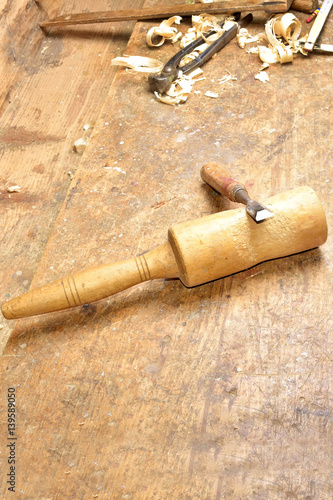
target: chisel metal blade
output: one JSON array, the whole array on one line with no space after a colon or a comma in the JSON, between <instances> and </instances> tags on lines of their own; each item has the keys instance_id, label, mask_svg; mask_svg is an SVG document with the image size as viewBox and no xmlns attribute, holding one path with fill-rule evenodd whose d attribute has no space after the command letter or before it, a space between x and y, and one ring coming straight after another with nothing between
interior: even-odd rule
<instances>
[{"instance_id":1,"label":"chisel metal blade","mask_svg":"<svg viewBox=\"0 0 333 500\"><path fill-rule=\"evenodd\" d=\"M263 205L253 200L249 200L246 205L246 211L249 216L257 223L262 222L267 219L273 216L274 214L267 208Z\"/></svg>"}]
</instances>

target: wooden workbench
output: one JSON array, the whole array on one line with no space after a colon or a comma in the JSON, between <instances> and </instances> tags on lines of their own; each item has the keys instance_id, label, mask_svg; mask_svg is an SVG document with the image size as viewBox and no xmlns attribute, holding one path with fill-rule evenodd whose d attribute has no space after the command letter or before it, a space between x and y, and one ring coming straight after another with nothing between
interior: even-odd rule
<instances>
[{"instance_id":1,"label":"wooden workbench","mask_svg":"<svg viewBox=\"0 0 333 500\"><path fill-rule=\"evenodd\" d=\"M244 272L189 290L177 280L157 280L141 285L87 307L17 321L1 360L2 408L6 407L7 388L16 388L16 494L18 498L41 499L265 499L327 500L333 498L332 393L332 238L322 248L274 261L266 262ZM121 26L66 29L40 40L39 53L47 45L58 47L57 60L21 79L12 102L3 107L12 129L12 136L2 134L1 139L9 158L3 177L5 185L21 184L22 193L2 194L6 225L2 236L3 264L2 299L62 276L69 271L137 255L165 241L168 226L233 206L200 181L200 167L209 160L222 162L241 178L259 199L305 184L312 186L323 201L330 228L332 221L332 84L332 56L296 56L292 65L270 65L268 85L253 79L261 64L256 55L247 54L233 42L204 67L205 80L199 82L185 104L173 107L158 102L148 88L146 76L119 69L114 79L109 60L125 48L107 37ZM145 45L145 35L152 22L137 23L125 53L167 59L178 49L168 44L154 51ZM7 462L7 416L4 410L1 419L1 498L12 498L6 484ZM69 151L85 123L98 118L82 160ZM38 103L48 105L42 126L43 136L36 140L37 118L31 120ZM34 79L52 92L50 97L34 104ZM73 55L87 74L69 85ZM332 20L328 21L322 39L325 44L333 39ZM263 31L264 15L258 15L250 31ZM228 70L236 79L230 85L218 83ZM217 100L204 96L207 89L219 93ZM53 162L39 162L46 149ZM67 108L63 112L53 103L63 100ZM75 95L85 96L75 109ZM89 46L97 43L100 59Z\"/></svg>"}]
</instances>

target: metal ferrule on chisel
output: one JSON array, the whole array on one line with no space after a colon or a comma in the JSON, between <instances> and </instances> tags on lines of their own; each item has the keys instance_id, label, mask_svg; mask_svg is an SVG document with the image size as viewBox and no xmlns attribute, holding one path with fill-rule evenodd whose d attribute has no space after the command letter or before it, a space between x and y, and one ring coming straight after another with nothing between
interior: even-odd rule
<instances>
[{"instance_id":1,"label":"metal ferrule on chisel","mask_svg":"<svg viewBox=\"0 0 333 500\"><path fill-rule=\"evenodd\" d=\"M246 205L246 211L253 220L258 223L263 221L268 218L273 216L273 213L264 206L256 201L251 199L246 189L241 185L237 185L233 188L231 193L234 201Z\"/></svg>"},{"instance_id":2,"label":"metal ferrule on chisel","mask_svg":"<svg viewBox=\"0 0 333 500\"><path fill-rule=\"evenodd\" d=\"M231 201L244 204L246 207L246 212L257 224L273 216L273 212L260 203L257 202L251 199L244 185L231 176L229 172L220 165L214 162L209 162L202 167L201 174L202 179L224 196L230 199Z\"/></svg>"}]
</instances>

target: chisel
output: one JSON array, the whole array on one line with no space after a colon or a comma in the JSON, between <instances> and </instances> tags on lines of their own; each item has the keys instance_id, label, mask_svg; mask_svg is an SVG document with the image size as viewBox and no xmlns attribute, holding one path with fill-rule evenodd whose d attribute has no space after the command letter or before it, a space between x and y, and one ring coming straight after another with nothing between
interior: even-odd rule
<instances>
[{"instance_id":1,"label":"chisel","mask_svg":"<svg viewBox=\"0 0 333 500\"><path fill-rule=\"evenodd\" d=\"M246 187L234 178L220 165L214 162L209 162L202 167L201 174L202 179L217 191L228 198L232 201L246 205L246 213L257 223L261 222L273 216L273 213L263 205L251 199L247 191Z\"/></svg>"}]
</instances>

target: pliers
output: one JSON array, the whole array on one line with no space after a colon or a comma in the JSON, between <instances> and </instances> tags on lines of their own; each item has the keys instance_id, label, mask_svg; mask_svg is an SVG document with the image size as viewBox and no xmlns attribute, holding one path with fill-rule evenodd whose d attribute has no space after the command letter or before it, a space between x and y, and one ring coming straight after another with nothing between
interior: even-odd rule
<instances>
[{"instance_id":1,"label":"pliers","mask_svg":"<svg viewBox=\"0 0 333 500\"><path fill-rule=\"evenodd\" d=\"M174 80L183 74L187 74L202 65L227 44L235 37L239 28L243 28L252 22L253 18L252 14L248 14L236 24L233 25L230 29L225 32L201 54L195 59L189 63L181 67L179 65L184 56L190 53L204 42L203 36L189 44L172 57L165 65L160 74L155 74L149 75L148 80L150 88L153 92L158 92L162 94L169 90ZM206 38L216 33L216 31L212 29L206 36ZM220 24L223 25L224 21Z\"/></svg>"}]
</instances>

